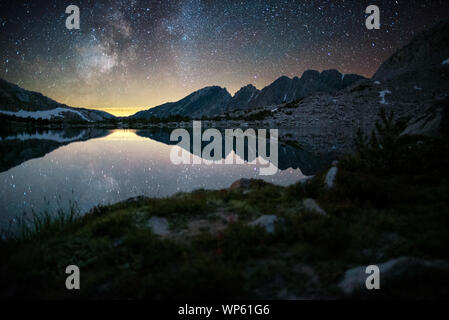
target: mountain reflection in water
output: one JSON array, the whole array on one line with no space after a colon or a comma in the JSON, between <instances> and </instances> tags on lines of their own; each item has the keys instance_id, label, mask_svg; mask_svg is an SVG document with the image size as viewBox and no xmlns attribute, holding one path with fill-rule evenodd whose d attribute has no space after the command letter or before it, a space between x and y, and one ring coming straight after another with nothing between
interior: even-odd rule
<instances>
[{"instance_id":1,"label":"mountain reflection in water","mask_svg":"<svg viewBox=\"0 0 449 320\"><path fill-rule=\"evenodd\" d=\"M70 201L76 202L80 210L84 212L99 204L109 204L140 195L155 197L169 196L177 192L187 192L202 188L207 189L216 189L227 188L235 181L243 177L261 179L281 185L288 185L296 182L305 177L303 173L312 174L323 164L323 160L315 157L310 153L287 145L279 145L279 170L274 176L259 176L258 164L232 164L228 165L214 164L205 164L173 165L170 160L170 151L175 142L170 142L170 129L144 130L109 130L86 128L88 129L52 130L31 130L27 132L0 132L0 206L2 210L0 214L0 228L6 226L12 218L33 210L37 212L47 210L51 211L68 206Z\"/></svg>"}]
</instances>

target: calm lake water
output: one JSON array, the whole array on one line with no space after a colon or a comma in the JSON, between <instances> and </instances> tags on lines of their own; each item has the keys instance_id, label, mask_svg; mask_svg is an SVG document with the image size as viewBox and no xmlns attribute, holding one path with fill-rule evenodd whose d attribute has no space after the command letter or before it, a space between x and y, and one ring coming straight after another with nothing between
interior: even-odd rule
<instances>
[{"instance_id":1,"label":"calm lake water","mask_svg":"<svg viewBox=\"0 0 449 320\"><path fill-rule=\"evenodd\" d=\"M11 219L31 210L40 211L68 207L70 201L75 201L81 211L85 212L97 205L115 203L135 196L166 197L182 191L187 192L200 188L211 189L227 188L235 181L243 177L262 179L280 185L292 184L305 177L300 168L302 163L310 162L305 154L280 146L280 170L274 176L259 176L258 164L229 165L207 164L175 165L170 161L170 152L173 147L169 141L169 131L103 130L93 129L75 130L69 131L33 131L8 134L2 133L0 143L1 158L0 163L0 227L4 229L9 225Z\"/></svg>"}]
</instances>

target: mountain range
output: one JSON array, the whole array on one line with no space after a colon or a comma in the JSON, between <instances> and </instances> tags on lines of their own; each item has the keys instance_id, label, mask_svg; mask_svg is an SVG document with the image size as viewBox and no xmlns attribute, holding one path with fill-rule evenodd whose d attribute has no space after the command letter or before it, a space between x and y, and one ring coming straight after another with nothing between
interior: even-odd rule
<instances>
[{"instance_id":1,"label":"mountain range","mask_svg":"<svg viewBox=\"0 0 449 320\"><path fill-rule=\"evenodd\" d=\"M130 117L138 119L155 117L158 118L165 118L173 115L177 115L189 117L216 116L226 111L241 109L246 110L259 107L274 105L299 99L318 92L336 92L360 80L365 78L361 76L352 74L346 75L342 74L336 70L328 70L320 72L313 70L308 70L303 73L302 78L295 77L292 79L285 76L280 77L271 84L260 90L250 84L242 88L232 97L226 89L216 86L207 87L197 91L176 102L168 103L144 111L143 110Z\"/></svg>"},{"instance_id":2,"label":"mountain range","mask_svg":"<svg viewBox=\"0 0 449 320\"><path fill-rule=\"evenodd\" d=\"M401 48L382 64L373 78L360 80L336 92L321 92L313 93L301 100L262 108L255 108L244 112L238 111L228 114L228 119L259 119L247 124L251 127L290 128L292 140L307 144L318 152L325 152L331 150L337 153L344 153L354 148L354 140L358 127L368 136L375 127L380 110L384 109L387 113L393 112L395 119L407 125L402 134L427 135L431 136L442 135L449 131L449 19L436 24L432 29L414 37L409 44ZM252 116L260 114L262 118Z\"/></svg>"},{"instance_id":3,"label":"mountain range","mask_svg":"<svg viewBox=\"0 0 449 320\"><path fill-rule=\"evenodd\" d=\"M354 74L345 75L335 70L328 70L320 72L313 70L306 70L301 78L291 78L284 76L280 77L271 84L260 90L250 84L242 88L233 96L224 88L217 86L206 87L195 92L176 102L166 103L147 110L138 112L129 117L133 119L162 118L177 115L188 117L214 117L226 111L241 109L245 110L288 102L305 97L316 92L335 92L365 78ZM57 102L39 93L26 90L16 85L0 79L0 115L49 119L61 118L67 121L100 121L115 118L114 116L102 111L71 107Z\"/></svg>"},{"instance_id":4,"label":"mountain range","mask_svg":"<svg viewBox=\"0 0 449 320\"><path fill-rule=\"evenodd\" d=\"M332 147L339 141L348 141L355 128L360 127L368 131L373 128L380 108L385 108L395 112L397 116L409 124L408 133L427 133L434 132L441 122L448 117L447 107L449 96L449 19L439 23L433 28L414 37L409 44L398 50L382 64L371 80L358 75L344 75L336 70L328 70L321 72L311 70L305 71L301 77L290 78L283 76L261 90L250 84L242 88L233 96L224 88L216 86L207 87L197 91L176 102L167 103L132 115L130 119L164 118L175 115L197 118L218 116L223 113L240 112L246 114L263 110L271 110L271 116L262 124L267 126L301 128L301 136L320 137ZM106 112L72 107L59 103L38 93L25 90L16 85L0 79L0 117L12 117L54 119L65 121L77 121L92 122L116 118Z\"/></svg>"}]
</instances>

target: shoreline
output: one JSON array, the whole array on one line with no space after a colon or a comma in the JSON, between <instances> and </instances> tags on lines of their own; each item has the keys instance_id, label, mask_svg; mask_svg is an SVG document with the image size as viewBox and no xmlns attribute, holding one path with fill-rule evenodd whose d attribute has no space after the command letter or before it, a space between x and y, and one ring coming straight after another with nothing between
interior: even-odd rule
<instances>
[{"instance_id":1,"label":"shoreline","mask_svg":"<svg viewBox=\"0 0 449 320\"><path fill-rule=\"evenodd\" d=\"M0 296L7 298L21 297L45 299L59 298L198 299L244 298L251 299L368 299L448 297L449 273L449 226L447 213L449 182L445 160L449 151L446 139L418 137L399 137L389 150L372 149L368 142L360 147L356 154L349 154L328 170L324 170L305 182L283 187L257 180L240 180L225 190L198 190L161 199L137 198L107 206L97 207L79 218L67 213L53 220L43 215L31 229L25 229L21 237L0 241L0 252L5 262L0 268L0 283ZM364 266L378 265L381 271L382 290L367 291L359 275L364 272ZM73 294L63 288L65 266L75 264L81 269L81 290ZM44 291L39 283L47 283ZM386 152L395 151L392 158Z\"/></svg>"}]
</instances>

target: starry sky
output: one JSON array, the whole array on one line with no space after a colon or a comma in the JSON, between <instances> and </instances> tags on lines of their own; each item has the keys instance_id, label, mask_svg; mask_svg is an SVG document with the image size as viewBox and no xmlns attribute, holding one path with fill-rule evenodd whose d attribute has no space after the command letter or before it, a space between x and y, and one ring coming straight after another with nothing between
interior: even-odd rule
<instances>
[{"instance_id":1,"label":"starry sky","mask_svg":"<svg viewBox=\"0 0 449 320\"><path fill-rule=\"evenodd\" d=\"M104 110L116 115L128 115L166 102L178 100L194 91L206 86L215 85L226 87L232 95L241 87L250 83L261 89L282 75L299 76L307 69L325 70L334 68L344 73L355 73L370 77L385 59L409 41L416 33L429 28L449 14L449 2L445 0L368 0L316 0L290 1L252 0L244 1L204 0L163 0L159 1L115 0L48 0L10 1L0 0L0 77L27 89L40 92L60 102L73 106ZM365 8L373 3L381 9L381 30L367 30L365 26ZM67 30L65 8L73 3L80 8L80 30Z\"/></svg>"}]
</instances>

